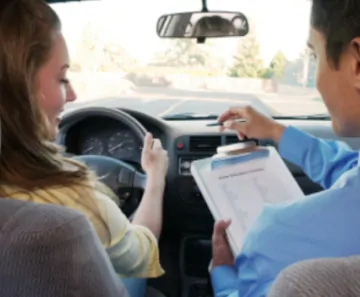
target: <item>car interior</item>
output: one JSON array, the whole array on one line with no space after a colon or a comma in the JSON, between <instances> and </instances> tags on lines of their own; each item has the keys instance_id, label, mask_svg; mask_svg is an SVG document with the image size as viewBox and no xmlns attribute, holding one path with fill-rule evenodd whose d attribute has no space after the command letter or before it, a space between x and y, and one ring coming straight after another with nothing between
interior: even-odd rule
<instances>
[{"instance_id":1,"label":"car interior","mask_svg":"<svg viewBox=\"0 0 360 297\"><path fill-rule=\"evenodd\" d=\"M217 127L208 127L207 125L215 120L164 120L152 117L137 111L124 110L158 138L160 139L168 151L170 160L164 202L164 222L160 245L160 257L166 273L163 277L150 281L150 284L157 288L168 296L194 297L199 296L211 296L208 275L208 268L211 258L211 235L214 222L212 216L197 187L190 173L190 164L194 160L214 155L218 146L231 144L239 141L236 135L232 133L220 133ZM133 138L132 143L140 143L142 139L136 139L135 133L121 122L108 117L95 118L96 116L84 118L62 130L64 143L69 153L81 156L89 148L85 145L94 137L98 137L104 141L111 139L112 135L128 135ZM279 119L283 124L294 126L320 138L344 141L354 149L360 148L360 138L339 139L333 134L330 120ZM310 181L301 169L290 163L286 162L289 169L305 194L310 194L322 190L320 186ZM138 145L135 154L126 159L136 164L140 163L140 150ZM257 143L261 146L276 146L271 140L262 140ZM95 127L91 124L96 120L100 124ZM108 155L112 153L106 151L102 154Z\"/></svg>"},{"instance_id":2,"label":"car interior","mask_svg":"<svg viewBox=\"0 0 360 297\"><path fill-rule=\"evenodd\" d=\"M169 156L169 167L166 182L163 213L164 217L162 234L159 245L161 262L167 274L159 278L150 280L149 285L156 288L167 296L182 297L201 297L212 296L208 269L211 258L211 237L214 220L190 172L191 161L215 155L217 147L240 142L236 134L230 131L220 132L218 127L207 126L216 120L218 114L185 114L173 117L158 117L141 110L122 107L121 100L116 104L106 105L106 103L89 105L66 110L63 117L57 142L66 148L66 153L75 157L79 157L99 174L108 173L104 182L126 201L123 207L124 211L130 218L139 203L146 179L140 165L142 141L146 131L150 131L156 138L160 139ZM272 117L286 125L292 125L319 138L345 141L353 149L360 149L360 138L338 138L333 132L329 116L289 116L280 114ZM305 194L310 194L322 190L320 186L310 181L302 170L293 164L286 162L287 166ZM192 15L186 15L187 20L180 18L179 23L184 24L175 30L174 36L186 35L190 36L187 24ZM277 146L270 140L256 140L259 146ZM163 20L157 28L159 33L165 22L171 25L171 20ZM206 35L196 36L199 43L204 42ZM245 34L242 30L237 39ZM68 1L47 1L51 3Z\"/></svg>"}]
</instances>

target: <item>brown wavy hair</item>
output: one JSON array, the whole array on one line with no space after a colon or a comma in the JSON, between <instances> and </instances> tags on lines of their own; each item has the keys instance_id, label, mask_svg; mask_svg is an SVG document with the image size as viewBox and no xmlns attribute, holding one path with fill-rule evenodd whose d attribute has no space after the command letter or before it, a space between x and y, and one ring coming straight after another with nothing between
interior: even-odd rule
<instances>
[{"instance_id":1,"label":"brown wavy hair","mask_svg":"<svg viewBox=\"0 0 360 297\"><path fill-rule=\"evenodd\" d=\"M89 198L94 195L94 190L90 185L89 181L97 182L91 172L83 165L62 156L60 148L51 142L46 119L38 104L35 78L39 69L48 60L53 44L55 34L61 31L61 23L58 16L50 6L42 0L6 0L0 4L0 118L1 124L0 171L0 197L7 197L6 188L11 187L30 193L35 190L61 186L70 187L74 190L80 186L82 191L86 188L88 196L77 202L97 216L99 212L94 200Z\"/></svg>"},{"instance_id":2,"label":"brown wavy hair","mask_svg":"<svg viewBox=\"0 0 360 297\"><path fill-rule=\"evenodd\" d=\"M61 30L61 23L56 13L43 0L10 0L0 8L0 113L1 126L0 183L20 186L29 190L35 187L49 186L55 183L65 185L84 180L90 176L86 167L76 163L73 170L64 170L64 159L61 155L58 147L51 143L45 117L38 105L37 94L35 79L38 70L47 60L53 45L54 33Z\"/></svg>"}]
</instances>

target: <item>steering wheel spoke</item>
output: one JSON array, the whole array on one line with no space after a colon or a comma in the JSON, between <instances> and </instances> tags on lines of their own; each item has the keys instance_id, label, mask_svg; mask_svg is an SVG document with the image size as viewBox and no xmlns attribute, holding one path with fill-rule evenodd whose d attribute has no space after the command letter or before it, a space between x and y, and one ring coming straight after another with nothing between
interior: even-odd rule
<instances>
[{"instance_id":1,"label":"steering wheel spoke","mask_svg":"<svg viewBox=\"0 0 360 297\"><path fill-rule=\"evenodd\" d=\"M137 171L136 171L134 175L133 186L134 188L138 189L145 190L146 184L146 175Z\"/></svg>"},{"instance_id":2,"label":"steering wheel spoke","mask_svg":"<svg viewBox=\"0 0 360 297\"><path fill-rule=\"evenodd\" d=\"M84 163L91 169L96 172L101 181L106 184L116 193L122 195L133 190L144 190L146 183L146 175L137 171L135 167L124 162L110 157L98 155L83 155L73 157L73 159L77 160Z\"/></svg>"}]
</instances>

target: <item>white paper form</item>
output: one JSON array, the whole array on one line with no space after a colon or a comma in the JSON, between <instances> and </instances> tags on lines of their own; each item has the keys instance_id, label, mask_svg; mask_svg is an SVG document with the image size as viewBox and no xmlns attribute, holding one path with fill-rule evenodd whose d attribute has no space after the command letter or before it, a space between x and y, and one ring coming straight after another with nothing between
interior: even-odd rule
<instances>
[{"instance_id":1,"label":"white paper form","mask_svg":"<svg viewBox=\"0 0 360 297\"><path fill-rule=\"evenodd\" d=\"M202 172L202 180L206 187L208 195L205 197L213 214L216 219L231 219L232 223L229 228L228 236L234 253L236 254L240 252L244 235L267 203L274 204L297 199L303 197L303 193L283 161L274 148L267 148L269 152L268 156L262 158L250 159L244 162L229 164L223 166L215 169Z\"/></svg>"}]
</instances>

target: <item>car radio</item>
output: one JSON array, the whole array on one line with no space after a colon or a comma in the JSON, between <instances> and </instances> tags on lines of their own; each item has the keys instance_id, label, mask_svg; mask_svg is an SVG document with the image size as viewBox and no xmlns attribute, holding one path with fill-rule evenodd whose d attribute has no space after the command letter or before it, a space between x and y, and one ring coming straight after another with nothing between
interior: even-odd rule
<instances>
[{"instance_id":1,"label":"car radio","mask_svg":"<svg viewBox=\"0 0 360 297\"><path fill-rule=\"evenodd\" d=\"M190 170L192 162L196 160L205 158L209 157L208 155L204 156L203 154L199 156L182 156L178 158L178 173L180 177L177 180L177 184L178 192L184 202L201 206L203 206L205 202L204 201L201 193L195 181L191 175L191 171Z\"/></svg>"},{"instance_id":2,"label":"car radio","mask_svg":"<svg viewBox=\"0 0 360 297\"><path fill-rule=\"evenodd\" d=\"M178 174L182 176L191 176L191 174L190 170L192 162L196 160L206 158L210 156L208 155L203 155L199 156L185 156L179 157L178 162Z\"/></svg>"},{"instance_id":3,"label":"car radio","mask_svg":"<svg viewBox=\"0 0 360 297\"><path fill-rule=\"evenodd\" d=\"M179 175L186 176L190 176L191 174L190 170L192 162L198 158L194 157L179 157L178 170Z\"/></svg>"}]
</instances>

